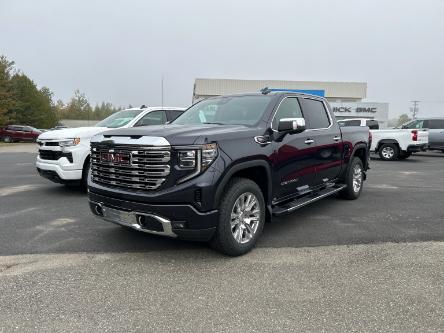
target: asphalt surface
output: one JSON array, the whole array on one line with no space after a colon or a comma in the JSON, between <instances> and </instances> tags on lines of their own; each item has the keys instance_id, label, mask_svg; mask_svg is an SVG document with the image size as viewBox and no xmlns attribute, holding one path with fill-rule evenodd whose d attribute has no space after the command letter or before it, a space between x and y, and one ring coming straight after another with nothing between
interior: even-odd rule
<instances>
[{"instance_id":1,"label":"asphalt surface","mask_svg":"<svg viewBox=\"0 0 444 333\"><path fill-rule=\"evenodd\" d=\"M325 199L266 225L257 249L242 258L226 258L212 251L204 244L172 240L126 230L95 218L89 213L86 195L78 190L51 183L36 174L34 164L36 147L32 145L0 146L0 331L138 331L324 331L444 331L444 255L444 153L428 153L416 155L405 161L389 162L373 159L361 199L349 202L335 197Z\"/></svg>"}]
</instances>

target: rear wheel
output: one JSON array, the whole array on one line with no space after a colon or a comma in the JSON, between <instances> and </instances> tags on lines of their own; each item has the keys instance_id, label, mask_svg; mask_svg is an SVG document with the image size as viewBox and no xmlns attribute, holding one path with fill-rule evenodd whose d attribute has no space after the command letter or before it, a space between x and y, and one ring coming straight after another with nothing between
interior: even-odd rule
<instances>
[{"instance_id":1,"label":"rear wheel","mask_svg":"<svg viewBox=\"0 0 444 333\"><path fill-rule=\"evenodd\" d=\"M381 159L389 161L390 160L394 160L398 159L399 155L399 149L397 145L395 144L389 143L385 143L380 146L379 151L379 155Z\"/></svg>"},{"instance_id":2,"label":"rear wheel","mask_svg":"<svg viewBox=\"0 0 444 333\"><path fill-rule=\"evenodd\" d=\"M229 183L220 204L219 221L215 235L211 242L212 246L218 251L231 256L238 256L249 252L255 245L263 229L265 221L265 204L262 192L258 185L254 182L248 179L240 178L234 178Z\"/></svg>"},{"instance_id":3,"label":"rear wheel","mask_svg":"<svg viewBox=\"0 0 444 333\"><path fill-rule=\"evenodd\" d=\"M348 170L346 176L345 182L347 186L345 189L340 192L341 197L349 200L353 200L357 199L360 195L362 191L364 176L363 163L358 157L354 157L352 160Z\"/></svg>"},{"instance_id":4,"label":"rear wheel","mask_svg":"<svg viewBox=\"0 0 444 333\"><path fill-rule=\"evenodd\" d=\"M3 138L3 141L6 143L12 143L13 141L13 139L11 137L7 136Z\"/></svg>"}]
</instances>

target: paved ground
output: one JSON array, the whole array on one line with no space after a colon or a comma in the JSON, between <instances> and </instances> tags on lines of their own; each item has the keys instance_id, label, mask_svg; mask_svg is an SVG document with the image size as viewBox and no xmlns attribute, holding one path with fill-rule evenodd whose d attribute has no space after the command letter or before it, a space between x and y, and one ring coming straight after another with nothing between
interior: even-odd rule
<instances>
[{"instance_id":1,"label":"paved ground","mask_svg":"<svg viewBox=\"0 0 444 333\"><path fill-rule=\"evenodd\" d=\"M88 213L86 197L82 192L51 183L37 176L34 170L35 146L31 145L0 146L0 309L0 331L47 330L113 330L258 331L286 330L293 331L444 331L443 313L444 295L444 211L442 207L444 195L444 154L421 154L405 161L393 162L373 161L362 197L356 201L345 201L335 198L329 198L268 224L256 250L241 258L225 258L211 251L204 244L181 242L133 232L95 219Z\"/></svg>"}]
</instances>

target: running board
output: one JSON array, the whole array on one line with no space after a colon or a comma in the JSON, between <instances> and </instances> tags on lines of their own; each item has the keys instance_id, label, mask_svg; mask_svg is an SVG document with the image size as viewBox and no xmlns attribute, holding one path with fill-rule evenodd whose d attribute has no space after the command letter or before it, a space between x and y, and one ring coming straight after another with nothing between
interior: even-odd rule
<instances>
[{"instance_id":1,"label":"running board","mask_svg":"<svg viewBox=\"0 0 444 333\"><path fill-rule=\"evenodd\" d=\"M317 201L338 192L346 188L346 184L339 184L334 187L330 187L323 190L319 191L315 194L309 195L300 199L296 199L292 201L281 206L277 206L273 208L272 213L275 216L279 216L284 214L289 213L304 206Z\"/></svg>"}]
</instances>

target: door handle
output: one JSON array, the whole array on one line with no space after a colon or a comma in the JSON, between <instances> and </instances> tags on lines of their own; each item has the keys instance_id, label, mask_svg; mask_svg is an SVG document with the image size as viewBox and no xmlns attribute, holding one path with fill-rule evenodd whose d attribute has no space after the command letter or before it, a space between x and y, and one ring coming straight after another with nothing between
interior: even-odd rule
<instances>
[{"instance_id":1,"label":"door handle","mask_svg":"<svg viewBox=\"0 0 444 333\"><path fill-rule=\"evenodd\" d=\"M336 136L332 139L335 141L339 141L341 138L337 136Z\"/></svg>"},{"instance_id":2,"label":"door handle","mask_svg":"<svg viewBox=\"0 0 444 333\"><path fill-rule=\"evenodd\" d=\"M312 139L306 139L305 142L305 144L310 144L314 143L314 140Z\"/></svg>"}]
</instances>

